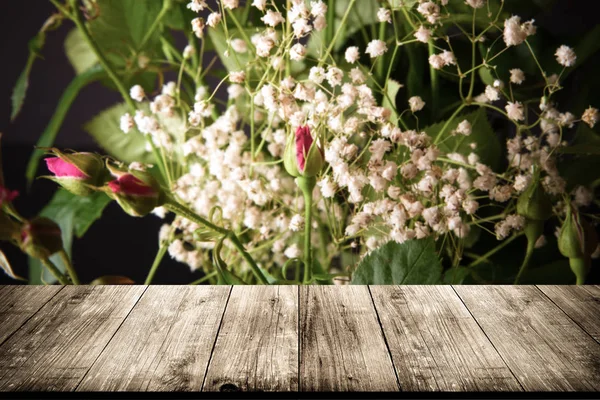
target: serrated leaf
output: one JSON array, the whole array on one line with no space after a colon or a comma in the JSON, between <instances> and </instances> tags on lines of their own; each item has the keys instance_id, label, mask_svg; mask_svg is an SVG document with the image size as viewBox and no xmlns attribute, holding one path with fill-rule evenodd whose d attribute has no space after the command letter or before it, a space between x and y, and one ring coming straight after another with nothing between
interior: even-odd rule
<instances>
[{"instance_id":1,"label":"serrated leaf","mask_svg":"<svg viewBox=\"0 0 600 400\"><path fill-rule=\"evenodd\" d=\"M104 76L104 72L101 67L97 66L87 70L83 73L75 77L67 87L63 93L59 101L55 111L50 121L36 143L36 147L52 147L59 130L66 115L71 105L83 87L94 81L99 79ZM44 153L44 150L36 149L32 154L27 166L26 172L26 176L29 186L36 175L39 161Z\"/></svg>"},{"instance_id":2,"label":"serrated leaf","mask_svg":"<svg viewBox=\"0 0 600 400\"><path fill-rule=\"evenodd\" d=\"M383 97L382 106L390 110L391 110L390 121L393 121L396 126L397 124L398 115L396 109L395 99L398 92L403 86L403 85L396 81L391 79L387 82L386 95Z\"/></svg>"},{"instance_id":3,"label":"serrated leaf","mask_svg":"<svg viewBox=\"0 0 600 400\"><path fill-rule=\"evenodd\" d=\"M29 41L29 55L25 67L19 76L15 84L11 98L12 102L11 121L13 121L18 115L23 105L28 87L29 81L29 76L35 59L39 57L39 53L43 47L45 42L45 33L42 31Z\"/></svg>"},{"instance_id":4,"label":"serrated leaf","mask_svg":"<svg viewBox=\"0 0 600 400\"><path fill-rule=\"evenodd\" d=\"M104 209L111 200L103 192L97 192L87 197L76 196L63 189L59 189L50 201L38 215L52 219L60 226L61 230L64 249L70 257L73 236L82 237L89 228L101 215ZM41 264L37 259L29 258L30 274L30 283L36 284L43 283L40 279L41 271L43 271L43 280L47 282L51 282L55 279ZM66 267L58 254L54 254L50 258L63 273Z\"/></svg>"},{"instance_id":5,"label":"serrated leaf","mask_svg":"<svg viewBox=\"0 0 600 400\"><path fill-rule=\"evenodd\" d=\"M94 52L84 39L80 31L75 28L70 31L67 36L64 43L65 51L66 55L77 74L80 74L87 70L98 63L98 58Z\"/></svg>"},{"instance_id":6,"label":"serrated leaf","mask_svg":"<svg viewBox=\"0 0 600 400\"><path fill-rule=\"evenodd\" d=\"M439 140L438 146L440 150L446 153L457 152L461 154L466 155L473 152L479 155L481 162L488 165L495 170L499 167L501 156L501 146L498 138L488 121L485 109L480 108L476 111L465 115L455 117L444 132L444 137ZM472 128L472 132L470 136L458 135L452 136L451 132L464 120L470 121ZM433 138L436 139L446 121L443 121L425 128L426 133ZM470 148L471 143L476 143L477 147L474 151Z\"/></svg>"},{"instance_id":7,"label":"serrated leaf","mask_svg":"<svg viewBox=\"0 0 600 400\"><path fill-rule=\"evenodd\" d=\"M362 259L352 277L352 284L440 284L442 273L442 266L435 249L435 241L431 238L427 239L410 240L401 244L391 241L367 255Z\"/></svg>"},{"instance_id":8,"label":"serrated leaf","mask_svg":"<svg viewBox=\"0 0 600 400\"><path fill-rule=\"evenodd\" d=\"M155 161L152 154L146 150L146 140L142 134L136 129L132 129L128 134L124 134L120 127L120 120L121 116L130 111L126 104L122 103L104 110L90 121L84 125L84 129L93 137L98 144L112 156L118 160L129 163L136 161L151 164Z\"/></svg>"},{"instance_id":9,"label":"serrated leaf","mask_svg":"<svg viewBox=\"0 0 600 400\"><path fill-rule=\"evenodd\" d=\"M0 248L0 269L1 269L11 278L16 280L27 281L27 280L15 274L10 263L9 262L2 250Z\"/></svg>"}]
</instances>

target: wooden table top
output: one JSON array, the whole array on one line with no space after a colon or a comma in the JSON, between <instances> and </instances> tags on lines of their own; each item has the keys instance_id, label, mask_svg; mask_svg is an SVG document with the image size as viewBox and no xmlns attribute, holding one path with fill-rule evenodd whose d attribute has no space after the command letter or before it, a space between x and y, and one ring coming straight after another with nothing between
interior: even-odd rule
<instances>
[{"instance_id":1,"label":"wooden table top","mask_svg":"<svg viewBox=\"0 0 600 400\"><path fill-rule=\"evenodd\" d=\"M415 392L440 391L598 391L600 387L600 286L233 286L0 286L0 391L276 391L281 392L342 391Z\"/></svg>"}]
</instances>

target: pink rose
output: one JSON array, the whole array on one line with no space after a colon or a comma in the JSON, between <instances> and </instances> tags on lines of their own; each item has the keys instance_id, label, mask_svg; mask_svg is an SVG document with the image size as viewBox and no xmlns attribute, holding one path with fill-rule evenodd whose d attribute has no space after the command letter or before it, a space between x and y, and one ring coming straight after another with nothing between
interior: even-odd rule
<instances>
[{"instance_id":1,"label":"pink rose","mask_svg":"<svg viewBox=\"0 0 600 400\"><path fill-rule=\"evenodd\" d=\"M284 156L284 166L290 175L294 176L313 177L319 173L323 166L324 160L322 149L315 142L308 126L301 126L296 129L295 135L289 137Z\"/></svg>"},{"instance_id":2,"label":"pink rose","mask_svg":"<svg viewBox=\"0 0 600 400\"><path fill-rule=\"evenodd\" d=\"M86 174L74 165L58 157L45 158L48 169L57 177L66 177L70 178L85 179L89 177Z\"/></svg>"}]
</instances>

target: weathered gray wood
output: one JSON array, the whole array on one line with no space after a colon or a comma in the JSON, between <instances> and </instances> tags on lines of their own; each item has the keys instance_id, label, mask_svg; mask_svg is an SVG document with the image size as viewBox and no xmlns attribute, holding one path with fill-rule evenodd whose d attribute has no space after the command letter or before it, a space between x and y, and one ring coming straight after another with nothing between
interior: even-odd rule
<instances>
[{"instance_id":1,"label":"weathered gray wood","mask_svg":"<svg viewBox=\"0 0 600 400\"><path fill-rule=\"evenodd\" d=\"M222 316L231 288L227 286L150 286L76 390L83 391L199 391L201 387Z\"/></svg>"},{"instance_id":2,"label":"weathered gray wood","mask_svg":"<svg viewBox=\"0 0 600 400\"><path fill-rule=\"evenodd\" d=\"M537 287L546 295L591 336L600 344L600 287L596 286L559 286L541 285Z\"/></svg>"},{"instance_id":3,"label":"weathered gray wood","mask_svg":"<svg viewBox=\"0 0 600 400\"><path fill-rule=\"evenodd\" d=\"M454 286L457 292L526 391L600 391L600 345L578 326L542 293L535 286Z\"/></svg>"},{"instance_id":4,"label":"weathered gray wood","mask_svg":"<svg viewBox=\"0 0 600 400\"><path fill-rule=\"evenodd\" d=\"M298 391L298 288L294 286L234 286L224 315L206 377L203 391Z\"/></svg>"},{"instance_id":5,"label":"weathered gray wood","mask_svg":"<svg viewBox=\"0 0 600 400\"><path fill-rule=\"evenodd\" d=\"M402 391L518 391L523 390L506 365L457 295L450 286L427 286L371 286L370 288L397 373Z\"/></svg>"},{"instance_id":6,"label":"weathered gray wood","mask_svg":"<svg viewBox=\"0 0 600 400\"><path fill-rule=\"evenodd\" d=\"M371 297L367 286L306 286L300 288L300 310L301 352L300 373L301 391L398 391L399 387L390 356L384 340Z\"/></svg>"},{"instance_id":7,"label":"weathered gray wood","mask_svg":"<svg viewBox=\"0 0 600 400\"><path fill-rule=\"evenodd\" d=\"M55 285L43 286L9 285L4 286L0 286L0 323L0 344L2 343L19 328L54 296L62 289L62 286L53 286Z\"/></svg>"},{"instance_id":8,"label":"weathered gray wood","mask_svg":"<svg viewBox=\"0 0 600 400\"><path fill-rule=\"evenodd\" d=\"M70 391L74 389L86 373L144 291L145 286L66 286L0 347L0 390L53 390Z\"/></svg>"}]
</instances>

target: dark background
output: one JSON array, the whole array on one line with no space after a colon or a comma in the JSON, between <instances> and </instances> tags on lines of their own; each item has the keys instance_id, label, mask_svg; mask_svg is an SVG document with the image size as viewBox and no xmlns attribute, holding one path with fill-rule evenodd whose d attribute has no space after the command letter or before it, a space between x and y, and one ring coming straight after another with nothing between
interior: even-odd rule
<instances>
[{"instance_id":1,"label":"dark background","mask_svg":"<svg viewBox=\"0 0 600 400\"><path fill-rule=\"evenodd\" d=\"M33 67L26 99L22 111L14 122L10 122L12 88L24 66L28 55L27 43L38 31L46 19L55 11L49 0L3 0L0 15L0 29L2 64L2 78L0 82L0 130L3 134L3 151L6 186L21 193L15 204L22 215L29 217L36 215L51 197L57 185L47 180L37 180L29 192L25 187L25 168L35 143L51 117L60 96L75 74L64 53L63 42L73 24L66 22L57 30L48 33L41 60L37 60ZM73 261L82 281L86 283L102 275L124 275L142 284L158 248L158 230L162 223L158 217L134 218L125 215L114 201L105 210L102 218L94 224L82 239L74 239ZM56 147L102 152L90 137L80 127L100 111L119 101L120 95L96 83L84 89L70 109L56 140ZM598 23L597 1L583 0L559 0L540 14L534 16L537 25L562 37L577 38ZM192 273L187 266L172 260L166 255L153 283L172 284L186 284L202 276L200 272ZM11 262L17 274L27 277L27 261L25 256L8 244L2 242L1 247ZM585 74L572 77L574 90L585 83ZM0 284L17 282L0 273ZM37 175L46 171L41 165ZM598 73L597 67L593 70L585 73ZM596 67L598 62L590 61Z\"/></svg>"}]
</instances>

